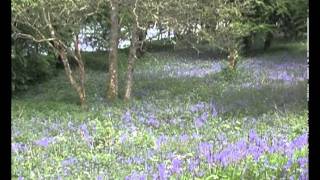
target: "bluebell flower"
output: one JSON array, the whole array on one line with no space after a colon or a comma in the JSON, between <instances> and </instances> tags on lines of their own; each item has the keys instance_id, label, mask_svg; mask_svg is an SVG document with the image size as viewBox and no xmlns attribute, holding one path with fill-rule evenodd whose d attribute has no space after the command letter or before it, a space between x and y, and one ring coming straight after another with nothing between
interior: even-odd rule
<instances>
[{"instance_id":1,"label":"bluebell flower","mask_svg":"<svg viewBox=\"0 0 320 180\"><path fill-rule=\"evenodd\" d=\"M297 161L300 167L303 168L308 164L308 158L304 157L302 158L298 158L298 160Z\"/></svg>"},{"instance_id":2,"label":"bluebell flower","mask_svg":"<svg viewBox=\"0 0 320 180\"><path fill-rule=\"evenodd\" d=\"M86 124L82 124L80 127L80 131L82 135L82 137L83 137L90 148L93 148L93 138L90 136L89 131Z\"/></svg>"},{"instance_id":3,"label":"bluebell flower","mask_svg":"<svg viewBox=\"0 0 320 180\"><path fill-rule=\"evenodd\" d=\"M45 137L39 140L36 140L35 143L36 145L44 147L48 147L49 145L50 144L54 142L55 138L53 137Z\"/></svg>"},{"instance_id":4,"label":"bluebell flower","mask_svg":"<svg viewBox=\"0 0 320 180\"><path fill-rule=\"evenodd\" d=\"M172 172L175 173L179 174L181 169L182 163L182 161L176 158L172 160Z\"/></svg>"},{"instance_id":5,"label":"bluebell flower","mask_svg":"<svg viewBox=\"0 0 320 180\"><path fill-rule=\"evenodd\" d=\"M120 135L119 140L122 145L127 139L127 134L123 133L124 134Z\"/></svg>"},{"instance_id":6,"label":"bluebell flower","mask_svg":"<svg viewBox=\"0 0 320 180\"><path fill-rule=\"evenodd\" d=\"M25 144L21 143L12 143L11 146L12 151L16 153L19 152L23 152L27 150L27 146Z\"/></svg>"},{"instance_id":7,"label":"bluebell flower","mask_svg":"<svg viewBox=\"0 0 320 180\"><path fill-rule=\"evenodd\" d=\"M200 116L201 117L196 118L195 122L195 126L198 128L202 127L205 123L206 122L208 117L208 113L206 112L204 113Z\"/></svg>"},{"instance_id":8,"label":"bluebell flower","mask_svg":"<svg viewBox=\"0 0 320 180\"><path fill-rule=\"evenodd\" d=\"M160 125L159 121L156 119L154 115L151 115L147 121L147 124L153 126L153 127L157 127L157 129Z\"/></svg>"},{"instance_id":9,"label":"bluebell flower","mask_svg":"<svg viewBox=\"0 0 320 180\"><path fill-rule=\"evenodd\" d=\"M96 178L96 180L103 180L103 176L102 175L98 175Z\"/></svg>"},{"instance_id":10,"label":"bluebell flower","mask_svg":"<svg viewBox=\"0 0 320 180\"><path fill-rule=\"evenodd\" d=\"M293 140L290 145L290 148L295 149L300 149L306 145L308 144L308 134L306 133L298 137Z\"/></svg>"},{"instance_id":11,"label":"bluebell flower","mask_svg":"<svg viewBox=\"0 0 320 180\"><path fill-rule=\"evenodd\" d=\"M162 163L158 165L158 171L160 180L166 180L167 178L166 172L165 165L166 164Z\"/></svg>"},{"instance_id":12,"label":"bluebell flower","mask_svg":"<svg viewBox=\"0 0 320 180\"><path fill-rule=\"evenodd\" d=\"M68 158L64 160L61 162L62 166L67 166L75 164L77 162L77 158L73 157L69 158Z\"/></svg>"},{"instance_id":13,"label":"bluebell flower","mask_svg":"<svg viewBox=\"0 0 320 180\"><path fill-rule=\"evenodd\" d=\"M161 135L157 138L156 143L156 148L159 149L161 149L159 148L167 142L167 137L163 135Z\"/></svg>"},{"instance_id":14,"label":"bluebell flower","mask_svg":"<svg viewBox=\"0 0 320 180\"><path fill-rule=\"evenodd\" d=\"M253 143L251 142L254 142L257 138L258 140L258 136L256 132L254 131L256 130L251 129L249 132L249 142Z\"/></svg>"},{"instance_id":15,"label":"bluebell flower","mask_svg":"<svg viewBox=\"0 0 320 180\"><path fill-rule=\"evenodd\" d=\"M189 162L188 168L189 172L193 173L192 172L198 167L199 167L200 161L198 157L194 158L196 159L190 159Z\"/></svg>"},{"instance_id":16,"label":"bluebell flower","mask_svg":"<svg viewBox=\"0 0 320 180\"><path fill-rule=\"evenodd\" d=\"M202 142L198 145L199 151L199 153L205 156L209 155L210 154L213 147L213 145L207 142Z\"/></svg>"},{"instance_id":17,"label":"bluebell flower","mask_svg":"<svg viewBox=\"0 0 320 180\"><path fill-rule=\"evenodd\" d=\"M188 135L184 134L180 135L180 138L179 138L182 143L184 143L188 141L189 137Z\"/></svg>"},{"instance_id":18,"label":"bluebell flower","mask_svg":"<svg viewBox=\"0 0 320 180\"><path fill-rule=\"evenodd\" d=\"M125 123L130 123L132 118L131 119L131 114L129 110L128 110L123 114L122 119Z\"/></svg>"},{"instance_id":19,"label":"bluebell flower","mask_svg":"<svg viewBox=\"0 0 320 180\"><path fill-rule=\"evenodd\" d=\"M144 174L138 173L135 171L134 170L131 174L131 175L125 177L125 180L146 180L146 175Z\"/></svg>"}]
</instances>

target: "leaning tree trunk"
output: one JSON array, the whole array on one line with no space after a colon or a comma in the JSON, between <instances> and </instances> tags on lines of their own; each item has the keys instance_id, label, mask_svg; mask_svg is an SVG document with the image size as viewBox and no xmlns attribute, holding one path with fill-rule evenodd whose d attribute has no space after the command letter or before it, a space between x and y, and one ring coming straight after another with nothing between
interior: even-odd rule
<instances>
[{"instance_id":1,"label":"leaning tree trunk","mask_svg":"<svg viewBox=\"0 0 320 180\"><path fill-rule=\"evenodd\" d=\"M78 59L78 57L68 49L68 47L56 37L54 28L52 26L50 19L46 19L50 32L52 38L55 38L49 45L53 47L58 53L58 55L60 58L63 64L66 75L68 78L72 86L77 92L79 96L80 100L80 105L83 107L85 104L85 97L84 78L84 66L82 60L83 59ZM67 52L71 52L71 53L77 62L80 72L79 81L80 79L80 86L78 83L75 78L70 66L67 56Z\"/></svg>"},{"instance_id":2,"label":"leaning tree trunk","mask_svg":"<svg viewBox=\"0 0 320 180\"><path fill-rule=\"evenodd\" d=\"M74 77L68 61L66 52L62 49L60 51L59 49L59 54L62 60L64 66L65 72L73 88L75 88L79 96L80 100L80 105L83 107L85 104L85 91L83 86L79 85L76 81ZM81 78L82 78L80 75L80 81L82 81ZM80 66L79 69L82 69Z\"/></svg>"},{"instance_id":3,"label":"leaning tree trunk","mask_svg":"<svg viewBox=\"0 0 320 180\"><path fill-rule=\"evenodd\" d=\"M111 100L115 99L118 95L118 82L117 61L118 35L118 31L119 27L118 22L118 1L116 0L112 0L110 1L111 7L111 44L109 56L109 74L107 94L107 98Z\"/></svg>"},{"instance_id":4,"label":"leaning tree trunk","mask_svg":"<svg viewBox=\"0 0 320 180\"><path fill-rule=\"evenodd\" d=\"M126 86L124 99L127 100L129 100L131 97L133 81L133 68L136 57L136 49L138 37L137 30L137 26L135 22L132 25L132 32L131 45L128 58L127 76L126 82Z\"/></svg>"}]
</instances>

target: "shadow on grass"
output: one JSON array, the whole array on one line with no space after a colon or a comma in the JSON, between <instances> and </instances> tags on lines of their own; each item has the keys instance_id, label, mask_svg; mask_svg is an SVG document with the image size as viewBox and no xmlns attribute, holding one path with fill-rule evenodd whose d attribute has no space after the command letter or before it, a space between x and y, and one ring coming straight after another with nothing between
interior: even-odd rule
<instances>
[{"instance_id":1,"label":"shadow on grass","mask_svg":"<svg viewBox=\"0 0 320 180\"><path fill-rule=\"evenodd\" d=\"M297 112L307 108L306 93L306 83L300 82L291 85L275 84L264 85L264 86L257 88L248 88L234 89L225 84L211 83L210 84L203 78L194 78L183 80L169 78L155 81L147 81L137 87L134 93L135 98L142 100L149 97L153 97L156 99L168 99L168 103L173 98L179 98L183 102L190 100L196 103L200 101L209 102L214 100L220 113L224 114L260 115L267 112L276 110Z\"/></svg>"}]
</instances>

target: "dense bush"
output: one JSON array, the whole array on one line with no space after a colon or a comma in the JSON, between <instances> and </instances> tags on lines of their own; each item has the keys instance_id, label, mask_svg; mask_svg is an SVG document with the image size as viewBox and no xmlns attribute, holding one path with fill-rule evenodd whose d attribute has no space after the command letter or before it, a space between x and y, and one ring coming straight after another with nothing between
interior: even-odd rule
<instances>
[{"instance_id":1,"label":"dense bush","mask_svg":"<svg viewBox=\"0 0 320 180\"><path fill-rule=\"evenodd\" d=\"M12 91L15 92L23 90L27 90L29 85L46 80L54 75L56 71L55 66L55 61L56 61L53 57L49 56L40 55L34 54L26 56L21 56L17 55L11 59L12 63Z\"/></svg>"},{"instance_id":2,"label":"dense bush","mask_svg":"<svg viewBox=\"0 0 320 180\"><path fill-rule=\"evenodd\" d=\"M88 69L99 71L108 72L108 52L104 51L100 51L98 52L83 52L81 53L83 60L85 64L85 68ZM127 66L128 56L128 49L120 49L122 50L118 50L118 56L119 60L118 61L118 65L119 71L125 71Z\"/></svg>"}]
</instances>

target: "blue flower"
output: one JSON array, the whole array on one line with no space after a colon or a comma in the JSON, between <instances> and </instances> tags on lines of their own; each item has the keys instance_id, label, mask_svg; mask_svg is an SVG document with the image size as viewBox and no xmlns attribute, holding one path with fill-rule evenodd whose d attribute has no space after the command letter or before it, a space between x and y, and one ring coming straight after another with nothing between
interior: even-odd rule
<instances>
[{"instance_id":1,"label":"blue flower","mask_svg":"<svg viewBox=\"0 0 320 180\"><path fill-rule=\"evenodd\" d=\"M179 138L182 143L184 143L188 141L189 137L188 135L184 134L179 136L181 137Z\"/></svg>"},{"instance_id":2,"label":"blue flower","mask_svg":"<svg viewBox=\"0 0 320 180\"><path fill-rule=\"evenodd\" d=\"M53 143L55 139L53 138L55 137L45 137L39 140L36 140L35 143L36 145L44 147L48 147L49 145L49 144Z\"/></svg>"},{"instance_id":3,"label":"blue flower","mask_svg":"<svg viewBox=\"0 0 320 180\"><path fill-rule=\"evenodd\" d=\"M19 143L12 143L11 146L12 151L16 153L18 152L22 152L27 150L27 146L25 144Z\"/></svg>"},{"instance_id":4,"label":"blue flower","mask_svg":"<svg viewBox=\"0 0 320 180\"><path fill-rule=\"evenodd\" d=\"M166 180L167 178L166 174L165 170L166 172L165 168L165 164L163 163L162 163L158 165L158 171L160 180Z\"/></svg>"},{"instance_id":5,"label":"blue flower","mask_svg":"<svg viewBox=\"0 0 320 180\"><path fill-rule=\"evenodd\" d=\"M67 166L75 164L77 162L77 158L73 157L69 158L68 158L64 160L61 162L62 166Z\"/></svg>"},{"instance_id":6,"label":"blue flower","mask_svg":"<svg viewBox=\"0 0 320 180\"><path fill-rule=\"evenodd\" d=\"M90 148L93 148L93 138L90 136L89 131L86 124L82 124L80 127L80 131L82 135L82 137L83 137Z\"/></svg>"},{"instance_id":7,"label":"blue flower","mask_svg":"<svg viewBox=\"0 0 320 180\"><path fill-rule=\"evenodd\" d=\"M182 161L176 158L172 160L172 172L175 173L179 174L181 169Z\"/></svg>"},{"instance_id":8,"label":"blue flower","mask_svg":"<svg viewBox=\"0 0 320 180\"><path fill-rule=\"evenodd\" d=\"M204 113L200 116L201 117L196 118L195 122L195 126L198 128L202 127L205 123L206 122L208 117L208 113L206 112Z\"/></svg>"},{"instance_id":9,"label":"blue flower","mask_svg":"<svg viewBox=\"0 0 320 180\"><path fill-rule=\"evenodd\" d=\"M129 110L128 110L123 114L122 119L125 123L127 123L131 122L131 118L132 120L131 115L131 114Z\"/></svg>"},{"instance_id":10,"label":"blue flower","mask_svg":"<svg viewBox=\"0 0 320 180\"><path fill-rule=\"evenodd\" d=\"M165 135L161 135L157 138L156 143L156 148L159 149L160 149L160 147L166 143L167 139L167 137Z\"/></svg>"},{"instance_id":11,"label":"blue flower","mask_svg":"<svg viewBox=\"0 0 320 180\"><path fill-rule=\"evenodd\" d=\"M157 129L160 125L159 121L156 119L154 115L151 115L147 121L147 124L153 126L153 127L157 127Z\"/></svg>"},{"instance_id":12,"label":"blue flower","mask_svg":"<svg viewBox=\"0 0 320 180\"><path fill-rule=\"evenodd\" d=\"M200 162L198 157L194 158L196 159L190 159L189 162L188 168L189 172L193 173L194 170L198 167L199 167Z\"/></svg>"}]
</instances>

